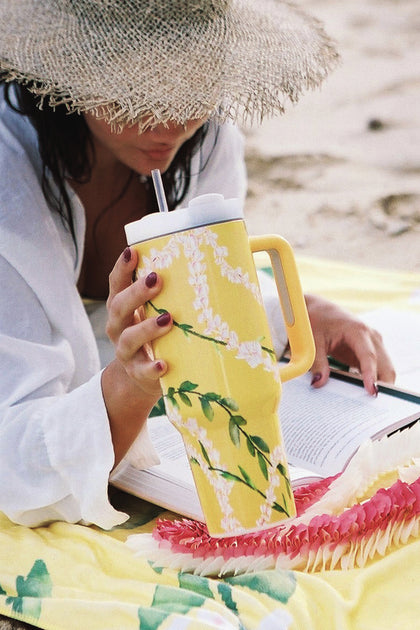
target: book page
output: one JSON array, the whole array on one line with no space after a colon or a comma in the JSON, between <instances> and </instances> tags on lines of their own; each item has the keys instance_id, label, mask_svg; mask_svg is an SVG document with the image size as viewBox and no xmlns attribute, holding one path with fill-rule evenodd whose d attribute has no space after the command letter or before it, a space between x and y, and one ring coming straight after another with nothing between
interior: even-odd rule
<instances>
[{"instance_id":1,"label":"book page","mask_svg":"<svg viewBox=\"0 0 420 630\"><path fill-rule=\"evenodd\" d=\"M381 333L385 347L391 358L397 374L396 385L416 392L420 393L420 313L416 311L399 310L387 307L383 307L363 314L359 317L370 326L377 329Z\"/></svg>"},{"instance_id":2,"label":"book page","mask_svg":"<svg viewBox=\"0 0 420 630\"><path fill-rule=\"evenodd\" d=\"M311 374L283 383L280 410L280 422L288 459L291 478L294 487L314 480L317 476L326 477L341 471L362 442L369 437L379 437L405 423L401 420L415 414L420 418L420 404L380 392L377 398L370 397L361 386L332 378L322 389L313 389L310 384ZM112 475L112 484L135 495L196 519L203 520L202 512L181 434L169 421L166 416L149 418L148 425L150 437L162 462L145 470L139 470L130 465L119 467Z\"/></svg>"},{"instance_id":3,"label":"book page","mask_svg":"<svg viewBox=\"0 0 420 630\"><path fill-rule=\"evenodd\" d=\"M417 413L420 418L420 404L380 392L376 399L366 393L363 387L350 383L331 378L325 386L319 389L311 388L311 374L306 375L283 383L280 410L280 421L288 459L292 465L307 468L324 476L329 476L341 471L360 444L370 437L379 437L389 432L401 424L401 420Z\"/></svg>"},{"instance_id":4,"label":"book page","mask_svg":"<svg viewBox=\"0 0 420 630\"><path fill-rule=\"evenodd\" d=\"M160 464L149 469L153 471L157 474L164 475L174 480L175 484L189 487L194 484L193 477L184 445L181 434L169 421L166 416L158 416L148 419L148 427L150 438L158 453L161 460Z\"/></svg>"},{"instance_id":5,"label":"book page","mask_svg":"<svg viewBox=\"0 0 420 630\"><path fill-rule=\"evenodd\" d=\"M296 488L303 485L306 485L315 481L319 481L323 479L323 476L319 474L305 468L294 466L289 463L288 466L289 474L292 488Z\"/></svg>"},{"instance_id":6,"label":"book page","mask_svg":"<svg viewBox=\"0 0 420 630\"><path fill-rule=\"evenodd\" d=\"M139 470L128 464L118 469L112 476L112 484L137 496L194 519L203 520L203 515L181 434L169 421L166 416L149 418L148 425L149 436L162 462L145 470Z\"/></svg>"}]
</instances>

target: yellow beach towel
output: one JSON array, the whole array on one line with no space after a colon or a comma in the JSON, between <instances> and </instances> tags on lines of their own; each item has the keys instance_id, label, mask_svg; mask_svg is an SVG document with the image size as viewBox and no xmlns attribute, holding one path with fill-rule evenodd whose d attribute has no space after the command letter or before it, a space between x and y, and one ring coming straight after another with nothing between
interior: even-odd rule
<instances>
[{"instance_id":1,"label":"yellow beach towel","mask_svg":"<svg viewBox=\"0 0 420 630\"><path fill-rule=\"evenodd\" d=\"M420 538L413 537L381 556L377 555L362 568L326 570L310 573L300 570L273 569L218 579L180 572L167 563L165 568L156 566L147 558L136 558L125 542L130 534L150 534L156 524L156 516L176 518L156 507L117 491L114 497L115 506L131 515L128 522L110 532L60 522L32 529L13 524L0 514L0 614L27 622L45 630L204 630L208 629L275 630L420 630L419 586L420 582ZM298 263L305 289L323 294L356 311L369 310L386 304L409 310L419 308L420 276L413 274L394 274L357 268L301 259ZM326 286L321 285L327 276ZM177 566L176 556L172 566Z\"/></svg>"},{"instance_id":2,"label":"yellow beach towel","mask_svg":"<svg viewBox=\"0 0 420 630\"><path fill-rule=\"evenodd\" d=\"M169 568L152 568L147 560L136 559L119 538L143 529L120 529L112 535L86 527L61 523L34 529L14 525L2 516L0 523L0 613L35 625L46 630L163 630L168 629L205 630L210 628L276 630L414 630L420 629L418 594L420 579L420 540L415 540L361 569L327 571L310 574L299 571L273 570L256 572L220 580L178 572ZM138 513L131 518L132 523L139 519ZM142 528L146 530L153 526L153 521Z\"/></svg>"}]
</instances>

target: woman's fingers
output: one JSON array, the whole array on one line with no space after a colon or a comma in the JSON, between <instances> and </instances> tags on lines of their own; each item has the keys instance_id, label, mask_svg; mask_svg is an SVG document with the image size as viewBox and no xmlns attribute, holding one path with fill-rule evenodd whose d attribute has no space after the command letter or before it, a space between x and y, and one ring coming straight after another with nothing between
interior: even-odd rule
<instances>
[{"instance_id":1,"label":"woman's fingers","mask_svg":"<svg viewBox=\"0 0 420 630\"><path fill-rule=\"evenodd\" d=\"M319 334L314 330L313 332L316 352L314 361L311 368L312 378L311 385L316 388L321 387L328 381L330 373L330 368L328 360L328 353L326 340L323 334Z\"/></svg>"},{"instance_id":2,"label":"woman's fingers","mask_svg":"<svg viewBox=\"0 0 420 630\"><path fill-rule=\"evenodd\" d=\"M372 335L373 331L361 324L359 334L352 336L349 342L349 345L355 358L353 366L359 369L366 390L371 396L376 396L378 392L377 386L378 374L378 361L377 350L373 342Z\"/></svg>"},{"instance_id":3,"label":"woman's fingers","mask_svg":"<svg viewBox=\"0 0 420 630\"><path fill-rule=\"evenodd\" d=\"M136 251L127 248L116 262L109 279L110 291L107 303L108 317L106 332L115 346L116 359L123 368L126 375L135 381L139 389L148 394L159 389L158 380L166 371L167 367L165 361L160 359L155 360L151 351L151 342L169 331L172 326L172 319L170 314L165 312L153 317L144 318L143 309L145 303L152 300L160 291L162 287L162 280L154 271L132 282L132 277L138 262Z\"/></svg>"},{"instance_id":4,"label":"woman's fingers","mask_svg":"<svg viewBox=\"0 0 420 630\"><path fill-rule=\"evenodd\" d=\"M109 276L109 295L107 305L112 302L115 296L123 290L131 285L133 274L137 266L138 258L136 251L128 246L122 253L116 262Z\"/></svg>"},{"instance_id":5,"label":"woman's fingers","mask_svg":"<svg viewBox=\"0 0 420 630\"><path fill-rule=\"evenodd\" d=\"M315 333L316 356L311 371L313 375L311 384L315 387L322 387L327 381L330 373L329 356L334 358L350 367L357 368L361 373L366 391L372 395L377 395L376 383L378 379L377 373L378 363L377 351L370 330L361 322L356 321L343 321L338 334L334 335L331 328L327 328L322 334Z\"/></svg>"},{"instance_id":6,"label":"woman's fingers","mask_svg":"<svg viewBox=\"0 0 420 630\"><path fill-rule=\"evenodd\" d=\"M156 317L150 317L128 328L124 329L119 338L116 350L116 355L119 360L126 363L132 360L137 356L140 350L148 346L154 340L168 332L172 326L172 319L169 313L166 312ZM146 356L149 353L145 352Z\"/></svg>"},{"instance_id":7,"label":"woman's fingers","mask_svg":"<svg viewBox=\"0 0 420 630\"><path fill-rule=\"evenodd\" d=\"M164 360L160 359L155 360L151 352L150 345L152 341L165 334L172 328L172 319L169 313L163 313L156 317L146 319L137 324L125 329L121 335L116 346L116 357L124 367L128 376L136 381L139 388L149 394L157 385L157 381L167 371L167 366Z\"/></svg>"},{"instance_id":8,"label":"woman's fingers","mask_svg":"<svg viewBox=\"0 0 420 630\"><path fill-rule=\"evenodd\" d=\"M369 329L372 342L375 349L376 367L376 376L378 381L382 381L386 383L395 383L396 373L390 357L383 343L382 337L375 329ZM361 371L363 375L363 367Z\"/></svg>"},{"instance_id":9,"label":"woman's fingers","mask_svg":"<svg viewBox=\"0 0 420 630\"><path fill-rule=\"evenodd\" d=\"M113 270L110 275L110 294L107 302L108 314L108 319L106 332L115 345L125 329L138 323L141 319L138 311L147 301L152 299L161 290L162 284L161 278L154 272L152 272L146 276L132 282L132 276L137 264L137 255L132 256L128 261L124 259L124 253L118 260Z\"/></svg>"},{"instance_id":10,"label":"woman's fingers","mask_svg":"<svg viewBox=\"0 0 420 630\"><path fill-rule=\"evenodd\" d=\"M395 382L395 372L391 360L386 351L380 334L366 325L362 321L331 303L318 297L310 296L307 300L309 313L316 347L316 356L311 370L312 374L312 385L317 388L325 384L328 379L330 371L328 356L332 357L338 361L358 370L362 376L365 388L372 396L377 394L377 381Z\"/></svg>"}]
</instances>

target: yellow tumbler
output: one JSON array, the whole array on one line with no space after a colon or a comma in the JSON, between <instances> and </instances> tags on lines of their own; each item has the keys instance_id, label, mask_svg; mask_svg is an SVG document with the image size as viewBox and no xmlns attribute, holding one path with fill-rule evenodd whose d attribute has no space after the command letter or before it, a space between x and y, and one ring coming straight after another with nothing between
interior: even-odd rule
<instances>
[{"instance_id":1,"label":"yellow tumbler","mask_svg":"<svg viewBox=\"0 0 420 630\"><path fill-rule=\"evenodd\" d=\"M220 194L208 194L193 199L187 207L167 213L153 213L125 226L127 242L137 250L139 257L138 276L155 271L163 277L163 290L145 307L148 317L168 310L173 318L173 330L153 343L153 353L167 362L168 370L160 380L167 417L181 432L209 533L214 536L231 536L271 527L296 514L278 412L282 383L310 369L314 356L314 343L292 249L286 241L277 235L248 237L239 199L225 199ZM252 253L265 250L270 256L290 346L290 362L281 368L276 360Z\"/></svg>"}]
</instances>

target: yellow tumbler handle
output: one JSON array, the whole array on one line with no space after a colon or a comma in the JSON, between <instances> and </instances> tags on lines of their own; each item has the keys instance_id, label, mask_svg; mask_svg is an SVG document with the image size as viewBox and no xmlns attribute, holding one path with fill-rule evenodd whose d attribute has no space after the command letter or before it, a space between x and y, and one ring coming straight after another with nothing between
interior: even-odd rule
<instances>
[{"instance_id":1,"label":"yellow tumbler handle","mask_svg":"<svg viewBox=\"0 0 420 630\"><path fill-rule=\"evenodd\" d=\"M283 238L277 235L249 236L250 248L253 253L263 251L269 254L288 336L291 357L289 362L280 368L280 375L281 381L287 381L308 371L312 365L315 357L315 345L293 251L289 243Z\"/></svg>"}]
</instances>

